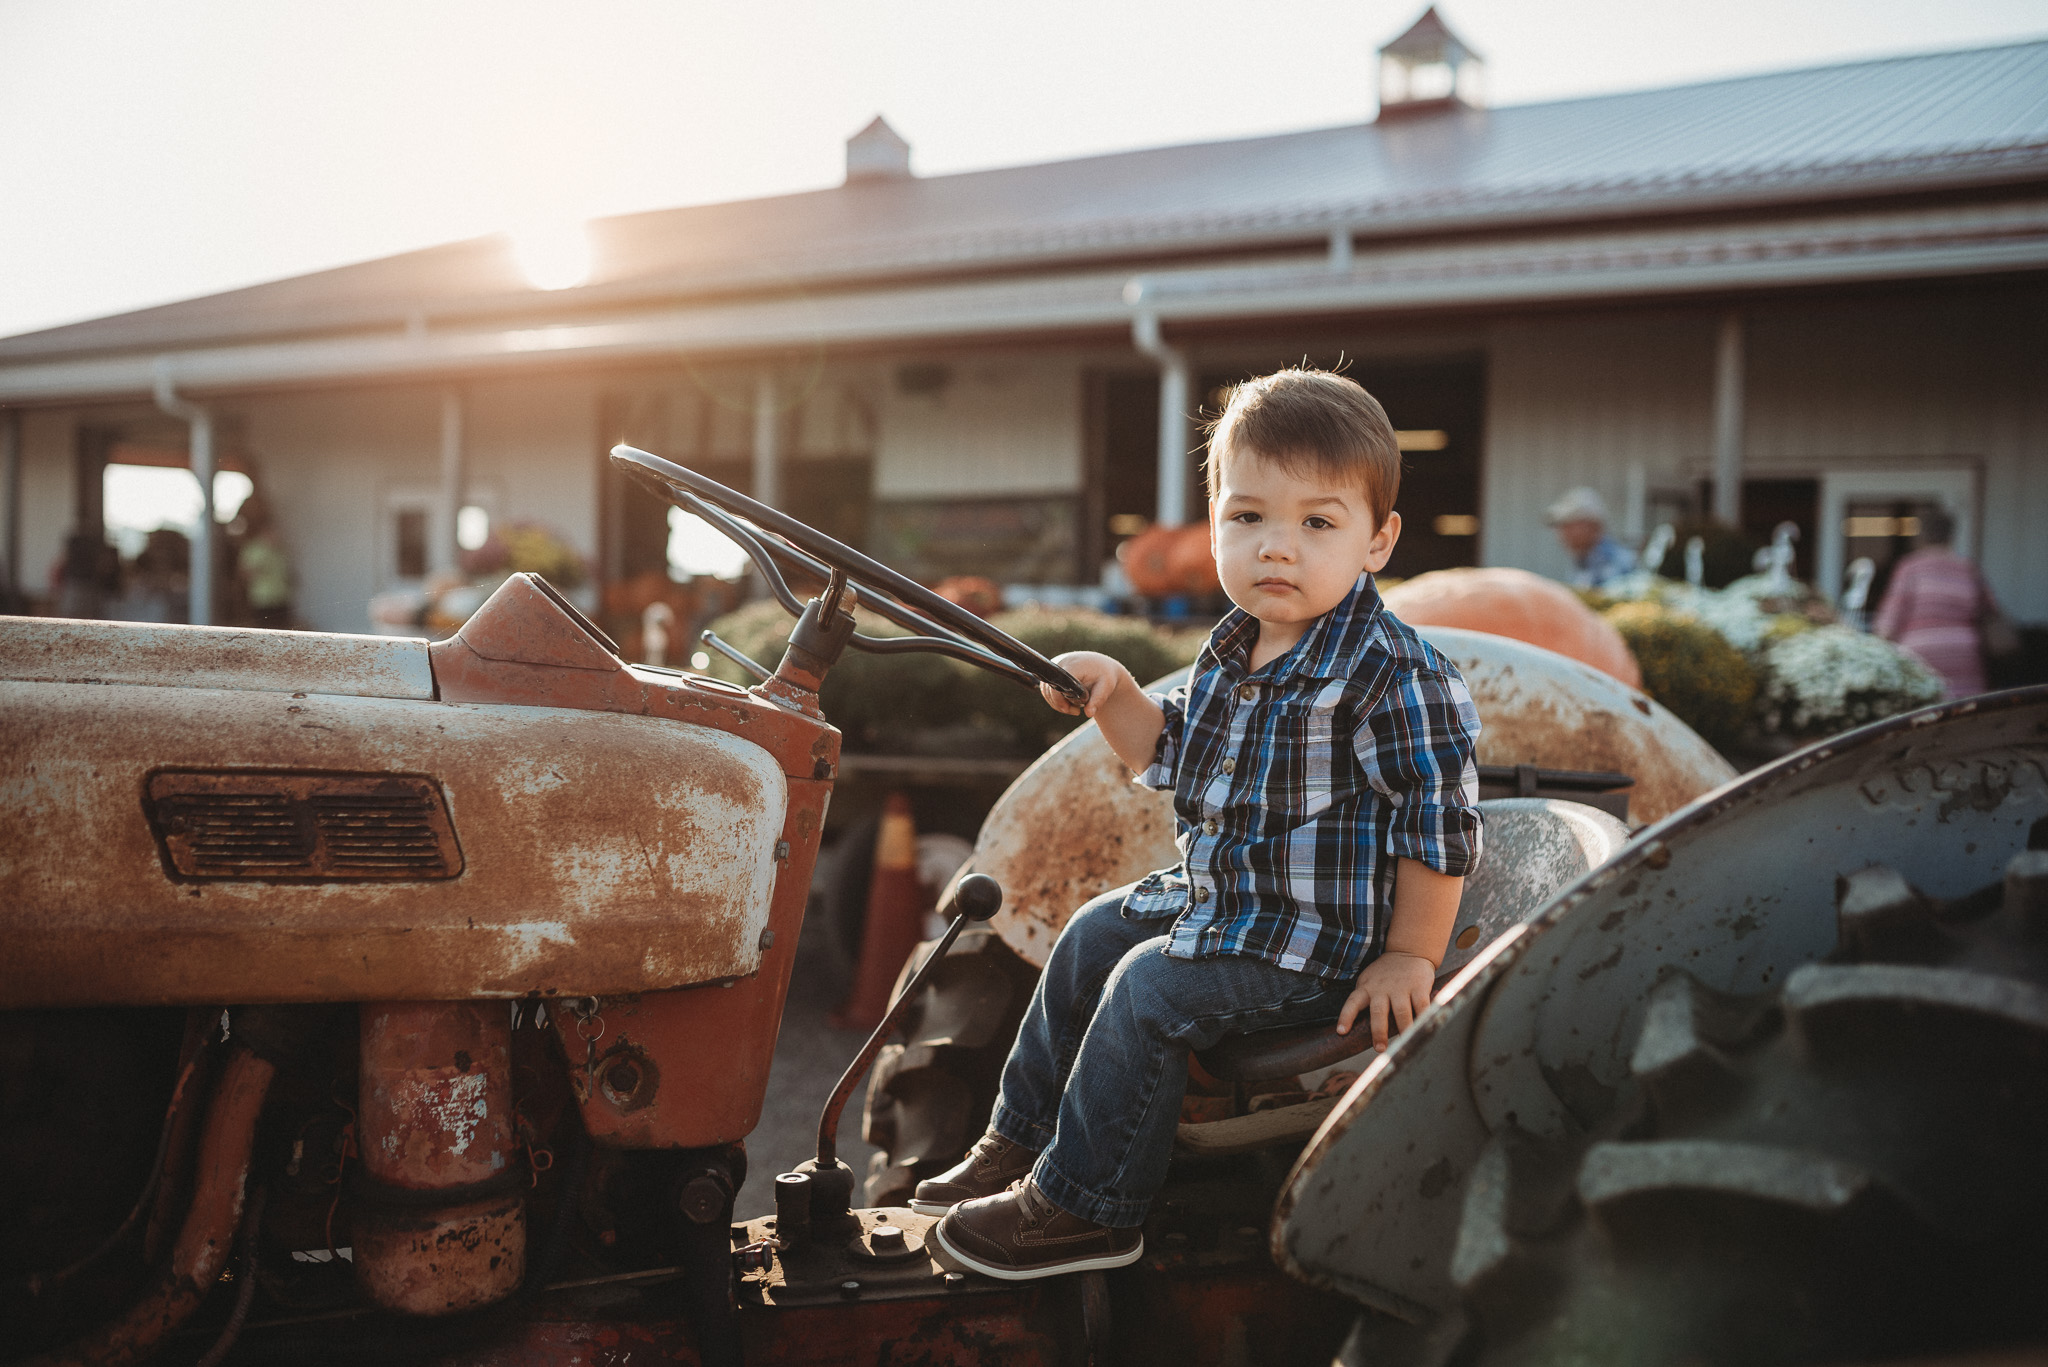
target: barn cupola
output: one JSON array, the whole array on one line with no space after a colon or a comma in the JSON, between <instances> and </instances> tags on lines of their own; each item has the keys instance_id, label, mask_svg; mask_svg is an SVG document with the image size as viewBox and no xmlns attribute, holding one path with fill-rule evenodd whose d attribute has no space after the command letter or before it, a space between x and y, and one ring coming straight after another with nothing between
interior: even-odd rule
<instances>
[{"instance_id":1,"label":"barn cupola","mask_svg":"<svg viewBox=\"0 0 2048 1367\"><path fill-rule=\"evenodd\" d=\"M847 182L906 179L912 176L910 165L910 144L878 114L870 123L846 141L845 178Z\"/></svg>"},{"instance_id":2,"label":"barn cupola","mask_svg":"<svg viewBox=\"0 0 2048 1367\"><path fill-rule=\"evenodd\" d=\"M1453 33L1431 5L1408 30L1380 49L1379 96L1380 118L1463 108L1478 108L1484 105L1484 64L1478 54Z\"/></svg>"}]
</instances>

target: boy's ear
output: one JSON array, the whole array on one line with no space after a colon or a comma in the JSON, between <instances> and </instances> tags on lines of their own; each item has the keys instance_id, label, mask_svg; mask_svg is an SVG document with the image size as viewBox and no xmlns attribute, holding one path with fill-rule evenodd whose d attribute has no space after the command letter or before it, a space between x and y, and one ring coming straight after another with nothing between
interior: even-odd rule
<instances>
[{"instance_id":1,"label":"boy's ear","mask_svg":"<svg viewBox=\"0 0 2048 1367\"><path fill-rule=\"evenodd\" d=\"M1403 521L1398 512L1390 512L1368 547L1365 568L1376 574L1386 566L1398 541Z\"/></svg>"}]
</instances>

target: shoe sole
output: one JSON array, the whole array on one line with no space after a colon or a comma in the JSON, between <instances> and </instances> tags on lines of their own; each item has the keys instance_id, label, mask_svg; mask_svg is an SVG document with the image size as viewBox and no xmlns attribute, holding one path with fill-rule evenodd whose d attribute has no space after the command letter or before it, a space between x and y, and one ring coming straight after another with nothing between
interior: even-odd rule
<instances>
[{"instance_id":1,"label":"shoe sole","mask_svg":"<svg viewBox=\"0 0 2048 1367\"><path fill-rule=\"evenodd\" d=\"M1003 1267L985 1263L962 1253L947 1241L942 1225L934 1227L928 1247L934 1246L934 1257L951 1271L970 1271L1004 1281L1022 1281L1086 1271L1115 1269L1130 1265L1142 1257L1144 1250L1142 1234L1131 1249L1123 1252L1028 1269Z\"/></svg>"},{"instance_id":2,"label":"shoe sole","mask_svg":"<svg viewBox=\"0 0 2048 1367\"><path fill-rule=\"evenodd\" d=\"M908 1203L909 1209L918 1214L935 1217L942 1217L950 1212L958 1202L940 1203L920 1200L913 1198Z\"/></svg>"}]
</instances>

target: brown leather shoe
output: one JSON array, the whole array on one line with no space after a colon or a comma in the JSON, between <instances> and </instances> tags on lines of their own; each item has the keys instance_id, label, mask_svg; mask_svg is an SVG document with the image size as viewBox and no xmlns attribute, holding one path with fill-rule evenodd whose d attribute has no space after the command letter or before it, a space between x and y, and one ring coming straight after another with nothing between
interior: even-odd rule
<instances>
[{"instance_id":1,"label":"brown leather shoe","mask_svg":"<svg viewBox=\"0 0 2048 1367\"><path fill-rule=\"evenodd\" d=\"M990 1129L972 1146L960 1162L939 1175L918 1183L909 1205L914 1212L931 1216L944 1216L958 1203L1001 1192L1030 1172L1038 1154Z\"/></svg>"},{"instance_id":2,"label":"brown leather shoe","mask_svg":"<svg viewBox=\"0 0 2048 1367\"><path fill-rule=\"evenodd\" d=\"M1141 1228L1120 1229L1094 1224L1059 1210L1026 1178L1005 1192L963 1203L952 1210L935 1228L930 1248L939 1264L953 1271L970 1271L1005 1280L1024 1280L1073 1272L1122 1267L1138 1260L1144 1252Z\"/></svg>"}]
</instances>

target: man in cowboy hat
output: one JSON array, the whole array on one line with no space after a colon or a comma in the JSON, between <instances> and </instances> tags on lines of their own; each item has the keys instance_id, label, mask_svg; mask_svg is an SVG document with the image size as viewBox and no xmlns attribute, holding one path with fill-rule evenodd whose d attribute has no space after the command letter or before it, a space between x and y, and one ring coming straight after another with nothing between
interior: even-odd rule
<instances>
[{"instance_id":1,"label":"man in cowboy hat","mask_svg":"<svg viewBox=\"0 0 2048 1367\"><path fill-rule=\"evenodd\" d=\"M1598 491L1582 485L1570 490L1546 509L1546 519L1573 560L1575 568L1570 582L1578 588L1599 588L1636 568L1636 555L1607 534L1608 510Z\"/></svg>"}]
</instances>

